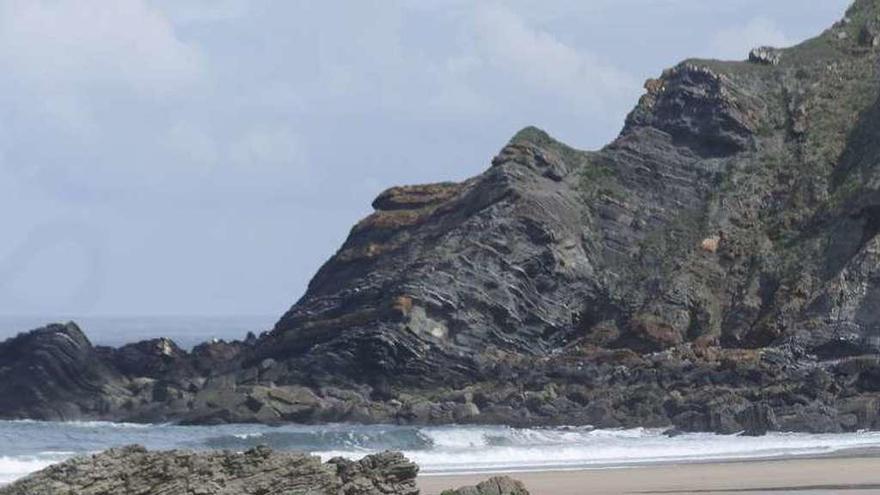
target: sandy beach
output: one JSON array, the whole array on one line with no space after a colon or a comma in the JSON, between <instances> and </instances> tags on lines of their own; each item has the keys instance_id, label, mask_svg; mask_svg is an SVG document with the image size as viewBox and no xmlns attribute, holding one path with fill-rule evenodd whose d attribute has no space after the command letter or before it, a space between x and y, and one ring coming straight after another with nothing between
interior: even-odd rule
<instances>
[{"instance_id":1,"label":"sandy beach","mask_svg":"<svg viewBox=\"0 0 880 495\"><path fill-rule=\"evenodd\" d=\"M609 469L515 473L510 475L524 482L532 495L583 495L662 494L666 495L685 494L833 494L837 493L880 494L880 457L862 453L835 457L762 461L687 464ZM475 484L490 475L464 475L460 476L421 476L418 483L424 495L438 495L443 489Z\"/></svg>"}]
</instances>

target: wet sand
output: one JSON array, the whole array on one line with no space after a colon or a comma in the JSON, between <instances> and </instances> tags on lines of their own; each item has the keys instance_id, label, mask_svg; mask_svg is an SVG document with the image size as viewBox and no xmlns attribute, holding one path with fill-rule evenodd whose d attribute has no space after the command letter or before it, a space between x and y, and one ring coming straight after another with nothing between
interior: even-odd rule
<instances>
[{"instance_id":1,"label":"wet sand","mask_svg":"<svg viewBox=\"0 0 880 495\"><path fill-rule=\"evenodd\" d=\"M649 494L675 495L680 494L790 494L804 495L813 494L880 494L880 457L866 453L850 453L832 457L759 461L686 464L608 469L514 473L509 476L523 481L532 495ZM475 484L491 476L487 474L455 476L420 476L419 483L423 495L437 495L444 489Z\"/></svg>"}]
</instances>

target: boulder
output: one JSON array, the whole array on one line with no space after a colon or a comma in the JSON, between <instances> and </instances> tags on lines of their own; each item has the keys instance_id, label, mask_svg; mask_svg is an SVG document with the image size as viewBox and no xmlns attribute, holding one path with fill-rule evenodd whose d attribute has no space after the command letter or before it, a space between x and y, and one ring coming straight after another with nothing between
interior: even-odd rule
<instances>
[{"instance_id":1,"label":"boulder","mask_svg":"<svg viewBox=\"0 0 880 495\"><path fill-rule=\"evenodd\" d=\"M102 348L112 364L121 372L129 376L138 377L150 376L154 377L166 374L184 371L187 353L178 347L173 340L166 338L158 338L125 345L115 350Z\"/></svg>"},{"instance_id":2,"label":"boulder","mask_svg":"<svg viewBox=\"0 0 880 495\"><path fill-rule=\"evenodd\" d=\"M131 395L125 389L126 380L118 371L104 362L89 340L75 323L49 325L33 331L21 334L0 344L0 417L11 417L56 420L73 420L98 416L108 407L108 403L115 400L123 400Z\"/></svg>"},{"instance_id":3,"label":"boulder","mask_svg":"<svg viewBox=\"0 0 880 495\"><path fill-rule=\"evenodd\" d=\"M749 54L749 61L753 63L767 65L777 65L780 63L782 55L781 51L775 48L766 46L752 49Z\"/></svg>"},{"instance_id":4,"label":"boulder","mask_svg":"<svg viewBox=\"0 0 880 495\"><path fill-rule=\"evenodd\" d=\"M521 481L505 476L491 478L474 486L467 486L452 490L446 490L440 495L528 495L530 494Z\"/></svg>"}]
</instances>

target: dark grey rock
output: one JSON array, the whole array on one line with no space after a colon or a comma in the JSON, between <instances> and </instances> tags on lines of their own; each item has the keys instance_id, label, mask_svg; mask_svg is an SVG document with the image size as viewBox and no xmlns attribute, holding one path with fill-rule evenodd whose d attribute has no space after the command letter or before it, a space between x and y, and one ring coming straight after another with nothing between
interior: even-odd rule
<instances>
[{"instance_id":1,"label":"dark grey rock","mask_svg":"<svg viewBox=\"0 0 880 495\"><path fill-rule=\"evenodd\" d=\"M74 323L58 324L21 334L0 344L0 409L3 417L33 418L59 420L75 420L87 415L98 417L106 410L113 407L112 402L128 399L132 394L125 388L126 381L118 371L103 361L87 338Z\"/></svg>"},{"instance_id":2,"label":"dark grey rock","mask_svg":"<svg viewBox=\"0 0 880 495\"><path fill-rule=\"evenodd\" d=\"M756 403L737 414L736 418L738 423L744 428L743 434L749 436L760 436L764 435L770 431L778 430L778 426L773 409L765 403Z\"/></svg>"}]
</instances>

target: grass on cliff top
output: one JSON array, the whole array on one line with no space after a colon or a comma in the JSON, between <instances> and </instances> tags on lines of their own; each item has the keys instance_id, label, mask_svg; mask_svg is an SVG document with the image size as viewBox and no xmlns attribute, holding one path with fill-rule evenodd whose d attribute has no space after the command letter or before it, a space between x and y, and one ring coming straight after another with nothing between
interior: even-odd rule
<instances>
[{"instance_id":1,"label":"grass on cliff top","mask_svg":"<svg viewBox=\"0 0 880 495\"><path fill-rule=\"evenodd\" d=\"M533 126L529 126L520 130L510 139L509 144L520 144L531 145L542 148L549 149L557 153L567 162L578 162L583 159L584 151L573 148L555 139L542 129Z\"/></svg>"},{"instance_id":2,"label":"grass on cliff top","mask_svg":"<svg viewBox=\"0 0 880 495\"><path fill-rule=\"evenodd\" d=\"M582 193L584 201L591 202L598 193L614 198L619 198L625 196L625 191L615 182L615 172L612 167L595 159L597 155L593 152L575 149L555 139L541 129L533 126L529 126L519 131L510 139L509 144L518 144L529 145L549 150L559 155L573 173L577 174L577 181L576 188Z\"/></svg>"},{"instance_id":3,"label":"grass on cliff top","mask_svg":"<svg viewBox=\"0 0 880 495\"><path fill-rule=\"evenodd\" d=\"M551 151L557 154L570 169L574 171L579 169L588 163L588 159L590 152L577 149L567 145L555 139L542 129L533 126L529 126L517 132L510 140L508 144L513 144L530 145Z\"/></svg>"},{"instance_id":4,"label":"grass on cliff top","mask_svg":"<svg viewBox=\"0 0 880 495\"><path fill-rule=\"evenodd\" d=\"M846 18L853 22L850 24L860 24L858 23L880 18L880 0L855 0L847 10L846 13Z\"/></svg>"},{"instance_id":5,"label":"grass on cliff top","mask_svg":"<svg viewBox=\"0 0 880 495\"><path fill-rule=\"evenodd\" d=\"M880 23L880 0L856 0L846 12L842 20L820 34L790 47L776 47L783 53L778 66L748 63L748 53L743 53L741 60L730 61L709 59L688 58L685 62L706 67L717 72L736 76L754 74L780 69L802 67L853 55L853 48L858 45L863 28L870 22ZM842 33L846 33L843 38L839 37Z\"/></svg>"}]
</instances>

